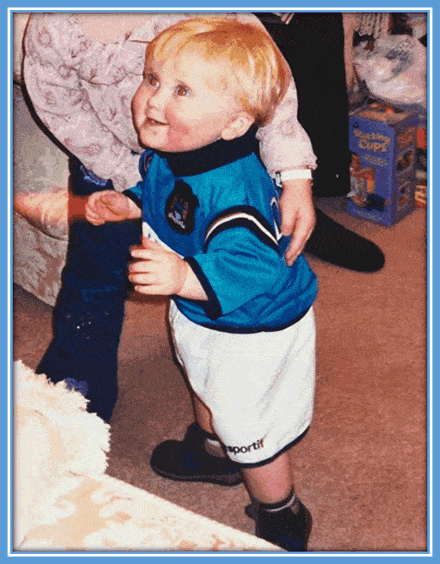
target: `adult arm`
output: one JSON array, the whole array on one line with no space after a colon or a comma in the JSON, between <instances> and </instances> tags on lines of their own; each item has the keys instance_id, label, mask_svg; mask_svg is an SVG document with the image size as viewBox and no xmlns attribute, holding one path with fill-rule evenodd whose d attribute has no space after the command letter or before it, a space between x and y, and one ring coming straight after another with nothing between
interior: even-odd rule
<instances>
[{"instance_id":1,"label":"adult arm","mask_svg":"<svg viewBox=\"0 0 440 564\"><path fill-rule=\"evenodd\" d=\"M36 113L53 136L89 170L99 177L112 180L114 187L120 191L135 185L140 178L138 171L138 160L143 148L139 146L131 115L131 100L142 79L146 45L161 31L185 17L192 17L198 14L161 13L151 14L147 13L134 19L126 14L110 20L106 15L55 13L35 13L30 16L24 39L25 51L23 69L25 84ZM107 21L113 28L107 41L105 32ZM139 27L129 32L129 23L134 25L134 21L138 22Z\"/></svg>"},{"instance_id":2,"label":"adult arm","mask_svg":"<svg viewBox=\"0 0 440 564\"><path fill-rule=\"evenodd\" d=\"M115 188L121 190L136 183L139 179L137 146L118 136L103 120L106 112L109 119L123 119L131 128L130 100L121 99L124 87L129 88L128 82L117 85L114 77L106 73L105 62L108 69L119 69L123 75L134 60L118 61L122 57L121 48L116 44L97 43L87 37L73 15L57 13L39 13L30 15L24 41L25 52L23 68L25 84L36 113L46 127L68 151L79 159L87 169L102 178L112 180ZM112 99L100 116L91 102L91 97L107 90L105 103ZM90 67L90 61L96 61L96 67ZM139 83L141 80L142 66L139 70ZM139 60L142 65L142 55Z\"/></svg>"},{"instance_id":3,"label":"adult arm","mask_svg":"<svg viewBox=\"0 0 440 564\"><path fill-rule=\"evenodd\" d=\"M298 103L295 85L292 77L289 88L283 100L276 110L271 122L258 130L257 136L260 141L260 152L263 161L271 176L279 172L290 178L282 181L283 192L280 201L282 220L282 233L287 236L292 236L290 243L285 255L286 262L291 266L302 251L314 228L316 219L312 195L312 172L316 167L316 160L309 137L297 119Z\"/></svg>"}]
</instances>

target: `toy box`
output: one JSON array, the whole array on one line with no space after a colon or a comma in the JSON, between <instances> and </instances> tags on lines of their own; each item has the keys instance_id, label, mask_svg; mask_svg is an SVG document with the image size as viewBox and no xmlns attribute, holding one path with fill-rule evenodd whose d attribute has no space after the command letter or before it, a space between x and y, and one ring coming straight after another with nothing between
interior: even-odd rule
<instances>
[{"instance_id":1,"label":"toy box","mask_svg":"<svg viewBox=\"0 0 440 564\"><path fill-rule=\"evenodd\" d=\"M346 209L349 214L386 225L392 225L414 209L415 191L415 175L417 114L400 110L384 104L374 102L357 110L349 118L349 147L352 155L350 170L350 190Z\"/></svg>"},{"instance_id":2,"label":"toy box","mask_svg":"<svg viewBox=\"0 0 440 564\"><path fill-rule=\"evenodd\" d=\"M417 129L416 157L415 168L415 206L427 209L427 130L426 123L421 123Z\"/></svg>"}]
</instances>

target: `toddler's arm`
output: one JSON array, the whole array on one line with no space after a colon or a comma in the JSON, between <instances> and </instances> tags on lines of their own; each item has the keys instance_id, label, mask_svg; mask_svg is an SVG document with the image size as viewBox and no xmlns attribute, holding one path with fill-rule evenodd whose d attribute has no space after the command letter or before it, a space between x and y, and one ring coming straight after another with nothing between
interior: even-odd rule
<instances>
[{"instance_id":1,"label":"toddler's arm","mask_svg":"<svg viewBox=\"0 0 440 564\"><path fill-rule=\"evenodd\" d=\"M98 226L108 222L114 222L132 219L139 219L141 216L141 210L131 199L119 192L112 190L104 190L92 194L88 197L85 208L85 216L88 221L94 225Z\"/></svg>"}]
</instances>

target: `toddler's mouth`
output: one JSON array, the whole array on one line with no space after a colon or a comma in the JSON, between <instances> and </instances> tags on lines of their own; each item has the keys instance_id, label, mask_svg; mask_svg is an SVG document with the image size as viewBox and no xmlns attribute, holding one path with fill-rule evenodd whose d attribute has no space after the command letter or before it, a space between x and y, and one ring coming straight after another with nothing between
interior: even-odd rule
<instances>
[{"instance_id":1,"label":"toddler's mouth","mask_svg":"<svg viewBox=\"0 0 440 564\"><path fill-rule=\"evenodd\" d=\"M167 124L163 122L158 121L153 118L148 117L147 119L147 123L151 125L155 125L166 126Z\"/></svg>"}]
</instances>

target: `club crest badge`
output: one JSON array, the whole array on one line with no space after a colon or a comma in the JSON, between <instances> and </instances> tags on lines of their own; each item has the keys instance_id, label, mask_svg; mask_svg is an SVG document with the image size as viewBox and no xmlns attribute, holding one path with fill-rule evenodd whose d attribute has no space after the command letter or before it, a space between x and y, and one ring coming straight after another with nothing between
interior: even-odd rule
<instances>
[{"instance_id":1,"label":"club crest badge","mask_svg":"<svg viewBox=\"0 0 440 564\"><path fill-rule=\"evenodd\" d=\"M168 198L166 205L166 217L169 224L174 231L183 234L191 234L194 229L195 219L195 210L199 205L199 201L188 184L181 180L177 180L173 191Z\"/></svg>"}]
</instances>

